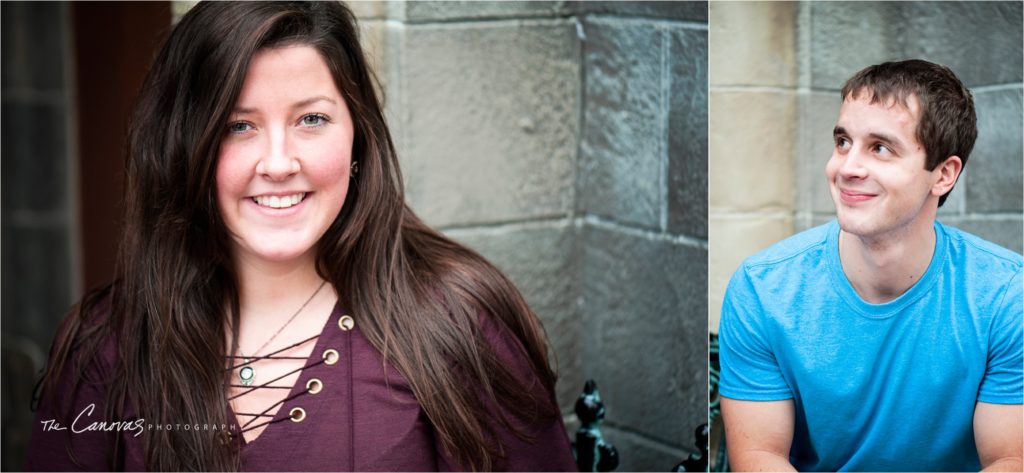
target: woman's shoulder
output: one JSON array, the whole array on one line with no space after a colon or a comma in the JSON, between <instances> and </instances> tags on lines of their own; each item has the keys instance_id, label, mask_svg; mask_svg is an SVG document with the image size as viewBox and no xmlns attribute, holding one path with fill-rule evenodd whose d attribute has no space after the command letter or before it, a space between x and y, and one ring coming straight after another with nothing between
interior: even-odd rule
<instances>
[{"instance_id":1,"label":"woman's shoulder","mask_svg":"<svg viewBox=\"0 0 1024 473\"><path fill-rule=\"evenodd\" d=\"M113 285L107 285L88 292L68 313L58 328L51 351L51 358L64 343L70 358L91 357L90 371L110 371L114 366L118 357L117 342L117 330L113 322Z\"/></svg>"}]
</instances>

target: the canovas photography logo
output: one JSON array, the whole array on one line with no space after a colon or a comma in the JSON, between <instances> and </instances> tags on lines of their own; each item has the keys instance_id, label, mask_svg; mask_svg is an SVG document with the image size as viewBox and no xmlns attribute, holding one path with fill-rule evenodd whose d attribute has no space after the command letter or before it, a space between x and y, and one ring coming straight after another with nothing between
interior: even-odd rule
<instances>
[{"instance_id":1,"label":"the canovas photography logo","mask_svg":"<svg viewBox=\"0 0 1024 473\"><path fill-rule=\"evenodd\" d=\"M43 432L56 431L70 431L76 434L88 432L103 431L134 432L133 437L137 437L146 431L161 430L232 431L236 429L235 425L222 424L176 423L157 424L149 423L143 418L119 421L92 420L96 409L95 402L82 409L69 426L62 425L54 419L40 420Z\"/></svg>"}]
</instances>

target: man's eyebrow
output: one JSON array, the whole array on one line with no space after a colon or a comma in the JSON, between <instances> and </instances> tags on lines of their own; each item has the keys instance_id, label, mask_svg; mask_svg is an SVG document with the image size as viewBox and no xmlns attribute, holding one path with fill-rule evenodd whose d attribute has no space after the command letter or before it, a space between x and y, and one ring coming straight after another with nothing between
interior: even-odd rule
<instances>
[{"instance_id":1,"label":"man's eyebrow","mask_svg":"<svg viewBox=\"0 0 1024 473\"><path fill-rule=\"evenodd\" d=\"M301 100L291 105L291 109L299 109L320 101L325 101L335 105L338 103L335 100L325 95L318 95ZM239 107L235 107L232 112L236 114L248 114L255 113L257 109L251 108Z\"/></svg>"},{"instance_id":2,"label":"man's eyebrow","mask_svg":"<svg viewBox=\"0 0 1024 473\"><path fill-rule=\"evenodd\" d=\"M884 142L893 146L897 148L903 148L904 146L903 142L894 136L876 132L872 132L867 135L875 140Z\"/></svg>"},{"instance_id":3,"label":"man's eyebrow","mask_svg":"<svg viewBox=\"0 0 1024 473\"><path fill-rule=\"evenodd\" d=\"M846 129L840 126L835 126L833 132L833 136L835 137L836 136L845 135L847 134Z\"/></svg>"}]
</instances>

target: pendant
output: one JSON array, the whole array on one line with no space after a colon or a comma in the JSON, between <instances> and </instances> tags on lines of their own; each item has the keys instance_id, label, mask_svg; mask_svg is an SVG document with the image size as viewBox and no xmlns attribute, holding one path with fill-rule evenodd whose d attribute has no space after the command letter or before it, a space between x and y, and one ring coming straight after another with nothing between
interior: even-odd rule
<instances>
[{"instance_id":1,"label":"pendant","mask_svg":"<svg viewBox=\"0 0 1024 473\"><path fill-rule=\"evenodd\" d=\"M249 386L253 384L255 376L255 372L254 368L249 365L250 360L245 358L244 362L246 363L239 371L239 377L241 384L245 386Z\"/></svg>"}]
</instances>

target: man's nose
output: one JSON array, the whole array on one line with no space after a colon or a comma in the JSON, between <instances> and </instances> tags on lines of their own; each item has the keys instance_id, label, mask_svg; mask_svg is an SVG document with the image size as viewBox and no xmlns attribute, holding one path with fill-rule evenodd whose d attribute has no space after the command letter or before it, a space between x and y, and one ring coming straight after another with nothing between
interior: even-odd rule
<instances>
[{"instance_id":1,"label":"man's nose","mask_svg":"<svg viewBox=\"0 0 1024 473\"><path fill-rule=\"evenodd\" d=\"M867 157L861 149L853 148L843 157L840 165L839 172L842 177L848 179L853 179L864 178L867 174L866 161Z\"/></svg>"}]
</instances>

